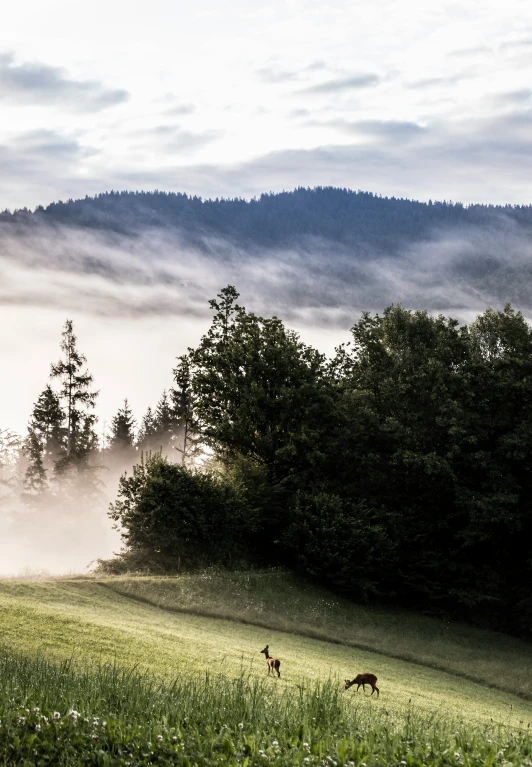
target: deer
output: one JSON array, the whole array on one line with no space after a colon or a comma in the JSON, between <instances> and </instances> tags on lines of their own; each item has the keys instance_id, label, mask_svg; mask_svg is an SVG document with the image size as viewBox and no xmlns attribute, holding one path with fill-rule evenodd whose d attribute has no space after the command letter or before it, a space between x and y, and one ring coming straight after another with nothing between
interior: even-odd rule
<instances>
[{"instance_id":1,"label":"deer","mask_svg":"<svg viewBox=\"0 0 532 767\"><path fill-rule=\"evenodd\" d=\"M345 680L345 690L349 689L353 685L357 684L357 693L361 685L363 687L363 691L365 695L365 684L371 685L372 689L371 697L376 690L379 698L379 689L376 685L377 681L377 677L371 673L363 673L358 675L351 681L348 679Z\"/></svg>"},{"instance_id":2,"label":"deer","mask_svg":"<svg viewBox=\"0 0 532 767\"><path fill-rule=\"evenodd\" d=\"M268 667L268 676L273 671L277 671L278 677L280 679L280 660L272 657L269 654L269 645L265 645L267 646L260 652L265 655L266 660Z\"/></svg>"}]
</instances>

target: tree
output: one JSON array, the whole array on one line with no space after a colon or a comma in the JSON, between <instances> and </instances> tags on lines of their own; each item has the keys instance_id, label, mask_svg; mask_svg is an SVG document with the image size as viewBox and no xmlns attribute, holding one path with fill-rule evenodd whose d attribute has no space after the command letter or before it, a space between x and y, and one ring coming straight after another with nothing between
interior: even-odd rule
<instances>
[{"instance_id":1,"label":"tree","mask_svg":"<svg viewBox=\"0 0 532 767\"><path fill-rule=\"evenodd\" d=\"M22 497L25 502L29 505L34 505L37 500L48 490L47 471L44 460L44 448L37 432L30 426L26 440L25 451L28 461L28 465L25 472L23 485L24 491Z\"/></svg>"},{"instance_id":2,"label":"tree","mask_svg":"<svg viewBox=\"0 0 532 767\"><path fill-rule=\"evenodd\" d=\"M149 450L156 449L157 427L152 408L149 406L142 420L138 433L136 442L137 446L143 450Z\"/></svg>"},{"instance_id":3,"label":"tree","mask_svg":"<svg viewBox=\"0 0 532 767\"><path fill-rule=\"evenodd\" d=\"M130 408L126 397L122 408L119 408L111 423L111 432L109 440L109 445L110 449L124 452L129 450L133 447L135 439L134 429L135 431L136 421Z\"/></svg>"},{"instance_id":4,"label":"tree","mask_svg":"<svg viewBox=\"0 0 532 767\"><path fill-rule=\"evenodd\" d=\"M98 393L90 390L93 380L92 375L85 369L86 357L78 351L76 337L73 331L73 324L71 320L66 320L62 336L61 347L64 358L51 366L51 379L59 378L60 388L59 396L63 403L63 408L65 415L66 443L64 456L57 464L58 469L62 470L75 464L80 468L87 463L88 457L95 449L97 445L97 438L93 428L97 417L90 411L94 408Z\"/></svg>"},{"instance_id":5,"label":"tree","mask_svg":"<svg viewBox=\"0 0 532 767\"><path fill-rule=\"evenodd\" d=\"M61 407L59 398L48 383L34 405L28 429L28 434L26 439L25 452L28 462L24 479L24 501L31 505L49 489L49 472L55 468L56 463L66 456L66 444L65 415Z\"/></svg>"},{"instance_id":6,"label":"tree","mask_svg":"<svg viewBox=\"0 0 532 767\"><path fill-rule=\"evenodd\" d=\"M155 430L154 439L158 447L166 449L171 446L176 437L176 433L178 429L178 424L176 418L168 392L164 390L156 406L154 414L154 422Z\"/></svg>"},{"instance_id":7,"label":"tree","mask_svg":"<svg viewBox=\"0 0 532 767\"><path fill-rule=\"evenodd\" d=\"M120 481L118 499L111 507L110 516L120 527L126 548L124 555L149 568L175 570L208 564L229 564L243 561L246 557L246 537L253 523L238 493L229 482L211 473L192 473L182 465L171 463L158 453L143 459L134 468L131 477L125 474Z\"/></svg>"},{"instance_id":8,"label":"tree","mask_svg":"<svg viewBox=\"0 0 532 767\"><path fill-rule=\"evenodd\" d=\"M178 360L178 364L173 372L174 376L175 387L170 390L173 414L176 426L176 440L180 445L173 445L180 454L182 464L192 463L201 451L200 440L197 434L197 426L194 414L194 402L192 386L192 375L190 358L186 355L182 355Z\"/></svg>"},{"instance_id":9,"label":"tree","mask_svg":"<svg viewBox=\"0 0 532 767\"><path fill-rule=\"evenodd\" d=\"M10 496L12 492L16 477L16 467L21 445L21 440L18 434L8 429L0 429L0 504L6 501Z\"/></svg>"},{"instance_id":10,"label":"tree","mask_svg":"<svg viewBox=\"0 0 532 767\"><path fill-rule=\"evenodd\" d=\"M286 329L279 318L263 319L234 304L238 295L230 285L219 294L220 302L211 301L211 306L216 310L210 330L190 356L195 413L202 438L216 451L221 459L230 463L237 455L252 460L264 467L269 484L283 483L290 475L311 467L310 455L317 446L316 439L324 399L322 395L324 356L300 342L296 333Z\"/></svg>"}]
</instances>

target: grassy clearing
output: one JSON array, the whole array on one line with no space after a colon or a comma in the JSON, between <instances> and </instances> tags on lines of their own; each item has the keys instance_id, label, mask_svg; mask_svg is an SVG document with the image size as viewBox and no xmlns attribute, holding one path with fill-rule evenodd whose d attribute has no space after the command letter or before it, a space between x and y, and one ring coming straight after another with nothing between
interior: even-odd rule
<instances>
[{"instance_id":1,"label":"grassy clearing","mask_svg":"<svg viewBox=\"0 0 532 767\"><path fill-rule=\"evenodd\" d=\"M238 678L243 672L262 680L266 673L266 665L260 651L268 642L273 653L281 658L282 680L267 680L278 692L329 680L341 691L344 679L362 671L370 671L378 675L381 697L378 702L351 692L341 694L352 704L403 711L411 702L416 709L427 714L437 711L444 716L457 715L476 723L506 722L510 716L515 725L532 723L532 703L505 692L425 666L367 650L278 630L216 618L164 610L142 601L134 590L146 585L152 597L158 594L167 599L181 579L117 579L113 580L64 580L35 583L0 583L0 621L3 644L9 652L33 658L37 652L61 660L73 658L77 664L97 664L112 661L124 668L134 667L167 680L201 673L225 674L227 678ZM217 601L219 609L229 610L228 601L239 598L234 582L205 578L213 605ZM287 581L285 597L276 592L276 608L271 610L271 625L276 626L276 615L288 621L291 589L297 588ZM306 611L297 604L308 598L307 591L300 589L293 595L292 628L296 629L298 617ZM256 600L271 592L272 583L267 578L256 590ZM182 583L199 590L203 581L184 578ZM390 644L394 638L403 642L399 629L393 629ZM328 629L333 639L337 630L332 621ZM332 600L328 610L341 611ZM116 592L131 589L131 596ZM318 620L313 630L321 630ZM228 594L224 605L222 594ZM283 577L275 575L280 584ZM380 633L384 636L384 621Z\"/></svg>"},{"instance_id":2,"label":"grassy clearing","mask_svg":"<svg viewBox=\"0 0 532 767\"><path fill-rule=\"evenodd\" d=\"M408 705L402 709L363 700L355 707L334 682L307 682L282 688L254 675L242 674L232 678L223 675L195 674L166 681L111 665L98 665L77 669L69 661L56 665L41 657L28 658L4 651L0 655L0 763L7 765L147 765L241 765L247 767L270 764L282 766L363 767L442 765L493 766L532 765L532 732L512 727L512 721L498 725L474 726L457 718L426 713Z\"/></svg>"},{"instance_id":3,"label":"grassy clearing","mask_svg":"<svg viewBox=\"0 0 532 767\"><path fill-rule=\"evenodd\" d=\"M443 670L501 689L517 693L523 697L532 700L532 645L506 635L399 610L363 607L334 596L324 590L303 585L298 579L286 572L272 571L264 573L209 573L168 578L145 577L133 578L116 578L101 582L118 593L166 609L243 621L251 624L330 641Z\"/></svg>"}]
</instances>

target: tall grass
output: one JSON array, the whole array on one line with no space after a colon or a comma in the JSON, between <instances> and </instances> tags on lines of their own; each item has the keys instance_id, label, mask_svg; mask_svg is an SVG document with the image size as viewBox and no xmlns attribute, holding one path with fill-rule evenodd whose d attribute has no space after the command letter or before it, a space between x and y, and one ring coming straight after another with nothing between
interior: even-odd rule
<instances>
[{"instance_id":1,"label":"tall grass","mask_svg":"<svg viewBox=\"0 0 532 767\"><path fill-rule=\"evenodd\" d=\"M402 610L371 608L357 605L302 582L289 573L281 571L231 573L206 570L203 574L169 577L122 577L102 579L98 582L118 593L164 609L230 619L368 650L442 670L501 689L511 691L528 700L532 700L532 644L505 635Z\"/></svg>"},{"instance_id":2,"label":"tall grass","mask_svg":"<svg viewBox=\"0 0 532 767\"><path fill-rule=\"evenodd\" d=\"M147 764L210 765L318 765L322 767L450 765L532 765L532 733L529 727L511 719L475 729L469 724L434 714L426 715L409 706L398 710L377 706L368 697L355 706L333 681L283 689L272 679L258 679L243 672L236 678L205 674L167 681L109 664L77 669L72 662L53 663L43 657L29 658L0 652L0 765L52 764L137 765Z\"/></svg>"}]
</instances>

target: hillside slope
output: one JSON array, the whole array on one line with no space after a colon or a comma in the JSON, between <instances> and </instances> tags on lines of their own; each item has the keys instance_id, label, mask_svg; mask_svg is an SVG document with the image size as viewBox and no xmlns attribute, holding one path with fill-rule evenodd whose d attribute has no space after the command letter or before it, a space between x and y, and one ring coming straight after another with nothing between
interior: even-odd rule
<instances>
[{"instance_id":1,"label":"hillside slope","mask_svg":"<svg viewBox=\"0 0 532 767\"><path fill-rule=\"evenodd\" d=\"M410 703L425 711L446 711L476 722L532 722L532 702L511 694L516 682L509 680L508 693L449 673L384 654L386 623L385 613L368 614L362 634L368 647L373 639L381 653L316 639L294 633L303 610L317 597L293 584L282 590L279 575L273 608L266 597L275 584L267 577L250 588L271 614L271 629L230 620L174 611L181 609L206 611L209 599L229 616L238 595L239 581L217 581L203 592L203 603L191 596L202 594L202 580L186 584L189 601L186 606L175 588L176 579L65 580L40 583L1 582L0 587L0 617L4 652L17 652L34 656L37 651L58 659L72 658L76 664L111 660L128 667L134 667L170 678L207 672L237 677L243 670L261 678L267 673L261 650L267 642L282 661L280 686L295 686L308 681L333 679L340 686L345 678L366 670L378 674L381 700L356 698L365 704L403 709ZM336 633L357 617L356 607L342 618L343 604L328 605L318 600L314 630L341 639ZM530 693L530 655L528 646L510 640L512 648L508 658L513 677L521 667L521 695ZM420 650L424 635L431 636L424 618L407 625L402 617L402 649L411 644L412 657ZM499 648L499 658L494 663L494 678L485 681L492 685L501 672L505 648L505 638L486 638L483 673L489 677L488 660L494 648ZM454 638L442 646L438 661L444 665L447 649L462 645L467 652L466 628L455 631L451 625L448 630ZM397 616L390 616L388 651L399 637ZM480 654L483 644L480 634L473 643L471 653ZM166 610L139 600L149 598L153 601L166 602ZM310 617L299 628L309 634L314 624ZM457 663L449 656L449 669ZM235 609L234 618L243 618ZM266 624L266 610L261 619Z\"/></svg>"}]
</instances>

